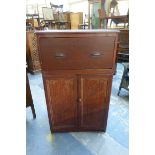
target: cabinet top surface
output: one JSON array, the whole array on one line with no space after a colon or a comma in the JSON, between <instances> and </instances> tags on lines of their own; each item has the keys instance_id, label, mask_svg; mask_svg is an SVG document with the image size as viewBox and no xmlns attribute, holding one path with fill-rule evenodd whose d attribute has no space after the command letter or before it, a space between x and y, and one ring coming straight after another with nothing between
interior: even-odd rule
<instances>
[{"instance_id":1,"label":"cabinet top surface","mask_svg":"<svg viewBox=\"0 0 155 155\"><path fill-rule=\"evenodd\" d=\"M57 33L118 33L121 31L117 30L113 29L114 30L108 29L95 29L97 30L93 29L95 30L49 30L35 31L36 34L42 34Z\"/></svg>"}]
</instances>

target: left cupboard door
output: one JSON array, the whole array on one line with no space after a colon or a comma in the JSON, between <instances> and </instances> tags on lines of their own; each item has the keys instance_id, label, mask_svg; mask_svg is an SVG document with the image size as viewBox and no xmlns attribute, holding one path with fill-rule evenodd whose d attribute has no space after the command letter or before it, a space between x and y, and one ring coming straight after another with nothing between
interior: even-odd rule
<instances>
[{"instance_id":1,"label":"left cupboard door","mask_svg":"<svg viewBox=\"0 0 155 155\"><path fill-rule=\"evenodd\" d=\"M51 131L68 131L72 130L72 131L77 129L77 77L73 75L72 76L64 75L54 75L50 76L44 77L45 90L48 112Z\"/></svg>"}]
</instances>

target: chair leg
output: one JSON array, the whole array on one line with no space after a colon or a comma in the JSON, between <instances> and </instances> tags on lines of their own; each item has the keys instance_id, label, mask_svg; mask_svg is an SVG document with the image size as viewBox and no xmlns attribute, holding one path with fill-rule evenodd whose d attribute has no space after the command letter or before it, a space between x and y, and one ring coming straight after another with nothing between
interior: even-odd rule
<instances>
[{"instance_id":1,"label":"chair leg","mask_svg":"<svg viewBox=\"0 0 155 155\"><path fill-rule=\"evenodd\" d=\"M110 29L112 24L112 20L111 18L110 25Z\"/></svg>"},{"instance_id":2,"label":"chair leg","mask_svg":"<svg viewBox=\"0 0 155 155\"><path fill-rule=\"evenodd\" d=\"M108 27L108 19L106 19L106 30Z\"/></svg>"},{"instance_id":3,"label":"chair leg","mask_svg":"<svg viewBox=\"0 0 155 155\"><path fill-rule=\"evenodd\" d=\"M101 29L101 24L102 20L100 18L99 20L99 29Z\"/></svg>"},{"instance_id":4,"label":"chair leg","mask_svg":"<svg viewBox=\"0 0 155 155\"><path fill-rule=\"evenodd\" d=\"M117 94L119 96L121 89L121 85L120 87Z\"/></svg>"},{"instance_id":5,"label":"chair leg","mask_svg":"<svg viewBox=\"0 0 155 155\"><path fill-rule=\"evenodd\" d=\"M31 108L34 120L36 118L35 107L34 109L34 104L32 102L31 107Z\"/></svg>"},{"instance_id":6,"label":"chair leg","mask_svg":"<svg viewBox=\"0 0 155 155\"><path fill-rule=\"evenodd\" d=\"M119 96L121 89L122 88L124 88L122 86L125 75L125 72L127 68L126 66L122 64L124 68L124 69L121 81L118 92L117 96L118 94Z\"/></svg>"}]
</instances>

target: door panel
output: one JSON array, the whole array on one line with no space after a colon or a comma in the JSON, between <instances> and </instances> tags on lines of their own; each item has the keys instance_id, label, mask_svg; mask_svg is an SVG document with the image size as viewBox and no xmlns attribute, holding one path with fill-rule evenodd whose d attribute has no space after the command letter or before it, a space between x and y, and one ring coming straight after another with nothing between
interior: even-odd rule
<instances>
[{"instance_id":1,"label":"door panel","mask_svg":"<svg viewBox=\"0 0 155 155\"><path fill-rule=\"evenodd\" d=\"M80 127L81 129L96 130L100 130L105 131L106 127L109 103L110 94L111 90L111 80L112 80L111 76L91 75L82 75L80 78L80 84L79 88L80 98L80 104L79 108L80 114Z\"/></svg>"},{"instance_id":2,"label":"door panel","mask_svg":"<svg viewBox=\"0 0 155 155\"><path fill-rule=\"evenodd\" d=\"M46 78L47 93L48 101L48 110L51 118L49 118L52 124L52 130L63 130L72 129L76 128L77 122L77 78L74 76L53 76L55 77Z\"/></svg>"}]
</instances>

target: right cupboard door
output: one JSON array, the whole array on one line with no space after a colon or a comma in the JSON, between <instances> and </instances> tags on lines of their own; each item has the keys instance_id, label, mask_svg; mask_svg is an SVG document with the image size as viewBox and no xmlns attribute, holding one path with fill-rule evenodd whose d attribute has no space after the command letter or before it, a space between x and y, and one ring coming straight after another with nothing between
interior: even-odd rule
<instances>
[{"instance_id":1,"label":"right cupboard door","mask_svg":"<svg viewBox=\"0 0 155 155\"><path fill-rule=\"evenodd\" d=\"M79 95L79 129L82 130L86 130L105 131L106 129L107 121L109 105L110 95L111 91L112 77L111 75L81 75L79 78L79 87L78 91Z\"/></svg>"}]
</instances>

